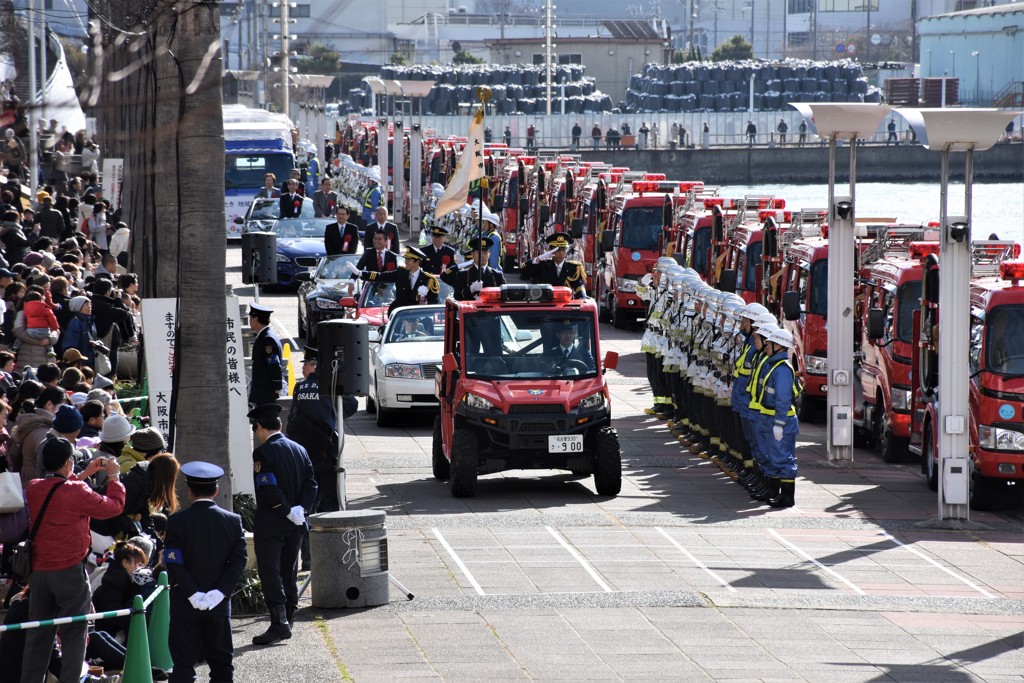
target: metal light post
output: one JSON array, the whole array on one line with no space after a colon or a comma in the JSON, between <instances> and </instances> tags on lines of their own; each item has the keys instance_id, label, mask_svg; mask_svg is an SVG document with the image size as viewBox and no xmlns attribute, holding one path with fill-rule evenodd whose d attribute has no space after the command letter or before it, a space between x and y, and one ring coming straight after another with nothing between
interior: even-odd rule
<instances>
[{"instance_id":1,"label":"metal light post","mask_svg":"<svg viewBox=\"0 0 1024 683\"><path fill-rule=\"evenodd\" d=\"M402 83L394 80L385 80L384 83L387 94L391 102L390 116L393 127L392 148L393 171L391 175L391 183L393 190L393 206L394 218L396 225L401 225L404 220L404 153L403 126L400 99L403 93Z\"/></svg>"},{"instance_id":2,"label":"metal light post","mask_svg":"<svg viewBox=\"0 0 1024 683\"><path fill-rule=\"evenodd\" d=\"M854 359L854 280L856 276L854 260L856 249L854 231L857 139L866 137L876 132L893 107L873 104L827 104L789 103L806 118L810 132L827 138L829 143L828 199L829 205L829 234L827 323L827 402L826 443L829 460L853 460ZM849 177L847 195L836 195L836 146L839 139L847 141L849 152Z\"/></svg>"},{"instance_id":3,"label":"metal light post","mask_svg":"<svg viewBox=\"0 0 1024 683\"><path fill-rule=\"evenodd\" d=\"M938 420L935 428L938 459L938 510L940 519L969 519L969 497L971 470L969 458L969 398L970 372L967 360L969 356L972 184L974 152L987 150L999 140L1007 123L1021 112L990 109L900 109L899 112L914 130L923 148L941 152L940 199L940 267L939 308L941 315L938 344L939 352ZM966 152L963 216L950 216L948 212L949 158L953 151Z\"/></svg>"},{"instance_id":4,"label":"metal light post","mask_svg":"<svg viewBox=\"0 0 1024 683\"><path fill-rule=\"evenodd\" d=\"M410 99L410 148L409 213L410 239L415 239L420 225L422 210L423 180L422 175L422 129L421 125L422 109L422 100L432 91L435 81L401 81L400 83L404 96ZM417 101L420 107L420 118L415 115Z\"/></svg>"},{"instance_id":5,"label":"metal light post","mask_svg":"<svg viewBox=\"0 0 1024 683\"><path fill-rule=\"evenodd\" d=\"M29 58L28 69L28 80L29 86L28 101L29 105L27 114L29 133L28 147L29 161L29 182L32 198L36 194L38 179L38 157L36 125L37 110L36 106L37 70L35 45L36 23L36 13L35 0L29 0L26 18L28 29Z\"/></svg>"}]
</instances>

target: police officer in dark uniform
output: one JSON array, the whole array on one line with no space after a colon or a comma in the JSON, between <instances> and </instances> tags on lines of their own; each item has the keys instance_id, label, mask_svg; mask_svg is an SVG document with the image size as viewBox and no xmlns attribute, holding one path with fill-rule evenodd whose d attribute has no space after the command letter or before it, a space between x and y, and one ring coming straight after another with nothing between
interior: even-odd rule
<instances>
[{"instance_id":1,"label":"police officer in dark uniform","mask_svg":"<svg viewBox=\"0 0 1024 683\"><path fill-rule=\"evenodd\" d=\"M570 244L569 237L566 233L557 232L547 237L546 241L550 249L526 263L522 270L522 277L530 280L536 284L545 284L569 287L573 292L574 298L580 299L586 298L586 278L583 264L575 261L569 261L565 258Z\"/></svg>"},{"instance_id":2,"label":"police officer in dark uniform","mask_svg":"<svg viewBox=\"0 0 1024 683\"><path fill-rule=\"evenodd\" d=\"M389 315L399 308L406 306L438 303L439 283L436 277L420 268L425 257L424 253L416 247L408 246L404 255L405 265L396 270L383 272L365 271L361 273L361 279L373 282L395 282L395 298L388 308Z\"/></svg>"},{"instance_id":3,"label":"police officer in dark uniform","mask_svg":"<svg viewBox=\"0 0 1024 683\"><path fill-rule=\"evenodd\" d=\"M270 326L270 317L273 311L269 307L255 303L249 303L248 321L250 328L256 332L252 354L252 376L248 400L249 404L256 406L277 401L283 387L282 353L281 341Z\"/></svg>"},{"instance_id":4,"label":"police officer in dark uniform","mask_svg":"<svg viewBox=\"0 0 1024 683\"><path fill-rule=\"evenodd\" d=\"M482 262L486 264L490 255L491 243L487 238L478 237L471 240L462 254L468 259L461 264L448 266L440 275L440 280L453 287L456 300L474 300L481 289L485 287L498 287L506 283L503 274L486 265L480 268L475 261L482 255Z\"/></svg>"},{"instance_id":5,"label":"police officer in dark uniform","mask_svg":"<svg viewBox=\"0 0 1024 683\"><path fill-rule=\"evenodd\" d=\"M425 270L435 275L439 275L449 266L455 264L457 251L451 246L445 242L449 231L445 228L440 226L432 226L430 230L432 243L422 249L426 259L422 265Z\"/></svg>"},{"instance_id":6,"label":"police officer in dark uniform","mask_svg":"<svg viewBox=\"0 0 1024 683\"><path fill-rule=\"evenodd\" d=\"M303 379L295 385L291 407L288 418L286 436L305 448L312 464L318 487L318 499L313 509L317 512L332 512L340 509L337 485L338 443L339 439L335 408L328 393L321 394L317 376L318 352L315 347L305 346L302 366Z\"/></svg>"},{"instance_id":7,"label":"police officer in dark uniform","mask_svg":"<svg viewBox=\"0 0 1024 683\"><path fill-rule=\"evenodd\" d=\"M189 492L190 506L170 516L166 529L166 547L162 556L168 570L171 588L169 647L174 666L169 680L176 683L192 683L195 679L195 665L203 656L210 667L210 680L229 681L233 678L233 649L230 618L231 596L244 571L247 555L243 526L239 516L218 506L214 500L218 492L218 479L225 473L219 466L194 460L181 466Z\"/></svg>"},{"instance_id":8,"label":"police officer in dark uniform","mask_svg":"<svg viewBox=\"0 0 1024 683\"><path fill-rule=\"evenodd\" d=\"M256 496L256 508L254 518L254 545L264 598L270 613L271 623L266 632L253 638L253 645L271 644L291 637L291 623L298 604L297 563L301 542L307 530L305 516L314 505L317 494L317 485L312 465L305 448L281 434L280 405L272 403L258 406L248 413L258 445L252 454Z\"/></svg>"}]
</instances>

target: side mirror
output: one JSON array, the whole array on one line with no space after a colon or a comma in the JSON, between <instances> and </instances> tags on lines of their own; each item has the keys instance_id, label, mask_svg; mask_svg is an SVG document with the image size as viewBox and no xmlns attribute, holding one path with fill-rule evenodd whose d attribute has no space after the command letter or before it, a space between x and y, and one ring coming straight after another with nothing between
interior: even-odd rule
<instances>
[{"instance_id":1,"label":"side mirror","mask_svg":"<svg viewBox=\"0 0 1024 683\"><path fill-rule=\"evenodd\" d=\"M244 225L245 221L244 217L240 216L237 216L233 218L233 223L240 225Z\"/></svg>"},{"instance_id":2,"label":"side mirror","mask_svg":"<svg viewBox=\"0 0 1024 683\"><path fill-rule=\"evenodd\" d=\"M529 209L529 203L528 199L524 196L519 198L519 212L520 216L525 217Z\"/></svg>"},{"instance_id":3,"label":"side mirror","mask_svg":"<svg viewBox=\"0 0 1024 683\"><path fill-rule=\"evenodd\" d=\"M868 310L867 327L867 335L870 340L876 341L884 338L885 314L883 310L879 308L872 308Z\"/></svg>"},{"instance_id":4,"label":"side mirror","mask_svg":"<svg viewBox=\"0 0 1024 683\"><path fill-rule=\"evenodd\" d=\"M339 300L339 305L344 308L354 308L358 305L354 297L344 297Z\"/></svg>"},{"instance_id":5,"label":"side mirror","mask_svg":"<svg viewBox=\"0 0 1024 683\"><path fill-rule=\"evenodd\" d=\"M601 240L601 247L602 251L610 251L614 248L615 236L614 232L610 230L607 230L602 233Z\"/></svg>"},{"instance_id":6,"label":"side mirror","mask_svg":"<svg viewBox=\"0 0 1024 683\"><path fill-rule=\"evenodd\" d=\"M546 226L550 219L551 209L549 205L545 204L540 206L539 213L540 222L539 225Z\"/></svg>"},{"instance_id":7,"label":"side mirror","mask_svg":"<svg viewBox=\"0 0 1024 683\"><path fill-rule=\"evenodd\" d=\"M799 320L802 312L801 309L799 292L794 291L784 292L782 299L782 307L784 316L786 320L791 321Z\"/></svg>"},{"instance_id":8,"label":"side mirror","mask_svg":"<svg viewBox=\"0 0 1024 683\"><path fill-rule=\"evenodd\" d=\"M497 212L503 210L504 206L504 195L498 193L493 199L491 209L492 211Z\"/></svg>"},{"instance_id":9,"label":"side mirror","mask_svg":"<svg viewBox=\"0 0 1024 683\"><path fill-rule=\"evenodd\" d=\"M293 276L293 280L297 282L307 282L312 281L313 273L309 271L300 271Z\"/></svg>"},{"instance_id":10,"label":"side mirror","mask_svg":"<svg viewBox=\"0 0 1024 683\"><path fill-rule=\"evenodd\" d=\"M617 369L619 354L616 352L610 351L606 353L604 360L604 370L613 370Z\"/></svg>"},{"instance_id":11,"label":"side mirror","mask_svg":"<svg viewBox=\"0 0 1024 683\"><path fill-rule=\"evenodd\" d=\"M457 371L458 365L454 353L446 353L442 358L442 370L446 373L451 373Z\"/></svg>"},{"instance_id":12,"label":"side mirror","mask_svg":"<svg viewBox=\"0 0 1024 683\"><path fill-rule=\"evenodd\" d=\"M295 258L294 261L297 266L305 268L316 268L319 262L319 258L314 256L301 256Z\"/></svg>"},{"instance_id":13,"label":"side mirror","mask_svg":"<svg viewBox=\"0 0 1024 683\"><path fill-rule=\"evenodd\" d=\"M737 281L737 271L734 269L723 269L719 277L718 288L720 291L732 293L736 291Z\"/></svg>"},{"instance_id":14,"label":"side mirror","mask_svg":"<svg viewBox=\"0 0 1024 683\"><path fill-rule=\"evenodd\" d=\"M577 218L573 219L570 225L570 237L574 239L581 239L584 233L582 219Z\"/></svg>"}]
</instances>

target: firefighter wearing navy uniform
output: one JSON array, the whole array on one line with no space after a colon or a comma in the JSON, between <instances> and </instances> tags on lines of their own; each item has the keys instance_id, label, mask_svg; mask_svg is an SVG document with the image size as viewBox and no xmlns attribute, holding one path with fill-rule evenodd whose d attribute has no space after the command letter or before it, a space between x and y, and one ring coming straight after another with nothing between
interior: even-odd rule
<instances>
[{"instance_id":1,"label":"firefighter wearing navy uniform","mask_svg":"<svg viewBox=\"0 0 1024 683\"><path fill-rule=\"evenodd\" d=\"M430 230L432 244L425 246L422 250L425 256L425 260L422 266L425 270L435 275L439 275L448 267L455 264L457 251L445 242L449 231L445 228L440 226L432 226Z\"/></svg>"},{"instance_id":2,"label":"firefighter wearing navy uniform","mask_svg":"<svg viewBox=\"0 0 1024 683\"><path fill-rule=\"evenodd\" d=\"M438 303L439 283L436 277L422 269L421 265L425 258L424 252L410 245L403 256L405 265L395 270L382 272L368 271L361 272L361 279L372 282L395 282L395 298L389 307L389 315L399 308L406 306Z\"/></svg>"},{"instance_id":3,"label":"firefighter wearing navy uniform","mask_svg":"<svg viewBox=\"0 0 1024 683\"><path fill-rule=\"evenodd\" d=\"M499 287L506 283L502 273L486 265L481 268L477 265L477 260L482 253L483 264L488 261L492 243L486 238L473 238L462 253L467 260L460 264L448 266L441 274L439 279L454 288L454 297L458 300L474 300L483 287Z\"/></svg>"},{"instance_id":4,"label":"firefighter wearing navy uniform","mask_svg":"<svg viewBox=\"0 0 1024 683\"><path fill-rule=\"evenodd\" d=\"M273 311L269 307L251 302L249 307L248 318L250 328L256 332L252 354L252 376L248 400L251 405L257 405L276 402L283 388L282 349L281 341L270 326L270 318Z\"/></svg>"},{"instance_id":5,"label":"firefighter wearing navy uniform","mask_svg":"<svg viewBox=\"0 0 1024 683\"><path fill-rule=\"evenodd\" d=\"M298 604L297 565L301 542L307 530L305 517L316 501L317 485L312 465L305 448L281 434L280 405L272 403L258 406L247 414L259 445L253 451L253 467L256 496L256 508L254 518L254 544L258 572L271 621L268 631L253 638L253 645L271 644L291 637L291 623Z\"/></svg>"},{"instance_id":6,"label":"firefighter wearing navy uniform","mask_svg":"<svg viewBox=\"0 0 1024 683\"><path fill-rule=\"evenodd\" d=\"M573 292L574 298L580 299L586 298L586 277L583 264L575 261L569 261L565 258L570 244L569 237L566 233L558 232L547 237L546 241L550 249L525 264L522 271L522 276L531 280L536 284L545 284L569 287Z\"/></svg>"},{"instance_id":7,"label":"firefighter wearing navy uniform","mask_svg":"<svg viewBox=\"0 0 1024 683\"><path fill-rule=\"evenodd\" d=\"M205 656L212 680L229 681L233 678L233 649L231 629L231 596L244 571L247 556L244 532L240 516L219 507L214 500L218 492L218 479L225 474L219 466L194 460L181 466L189 492L190 506L170 516L166 529L166 546L163 554L172 590L170 594L170 630L169 647L174 666L170 681L190 683L195 680L195 664Z\"/></svg>"}]
</instances>

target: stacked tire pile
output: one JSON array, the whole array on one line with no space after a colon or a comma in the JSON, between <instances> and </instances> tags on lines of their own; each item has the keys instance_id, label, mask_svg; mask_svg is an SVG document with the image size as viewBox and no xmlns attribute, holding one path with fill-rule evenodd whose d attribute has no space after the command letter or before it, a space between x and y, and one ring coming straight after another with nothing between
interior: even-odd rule
<instances>
[{"instance_id":1,"label":"stacked tire pile","mask_svg":"<svg viewBox=\"0 0 1024 683\"><path fill-rule=\"evenodd\" d=\"M658 112L723 112L746 111L748 107L750 78L754 77L754 109L761 111L781 110L790 102L881 102L881 92L876 88L870 87L859 63L848 61L815 62L791 59L775 63L751 61L694 63L678 65L646 64L641 73L632 75L626 94L626 105L633 111Z\"/></svg>"},{"instance_id":2,"label":"stacked tire pile","mask_svg":"<svg viewBox=\"0 0 1024 683\"><path fill-rule=\"evenodd\" d=\"M470 65L452 66L413 65L409 66L384 66L379 77L386 80L434 80L435 85L423 102L424 114L457 115L460 103L476 103L476 87L489 86L493 94L491 105L494 114L543 114L546 110L546 75L543 67L528 65ZM552 110L561 112L563 92L566 113L609 112L613 106L610 97L597 90L593 79L583 76L584 67L577 65L565 65L553 69L552 92ZM362 109L370 106L372 96L368 86L351 90L348 99L354 108Z\"/></svg>"}]
</instances>

